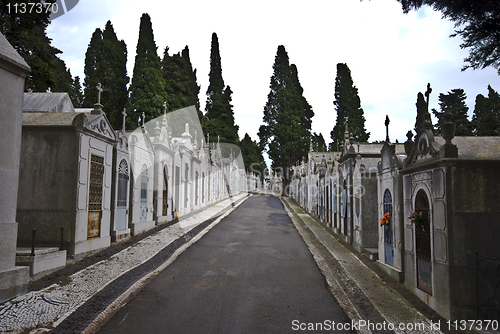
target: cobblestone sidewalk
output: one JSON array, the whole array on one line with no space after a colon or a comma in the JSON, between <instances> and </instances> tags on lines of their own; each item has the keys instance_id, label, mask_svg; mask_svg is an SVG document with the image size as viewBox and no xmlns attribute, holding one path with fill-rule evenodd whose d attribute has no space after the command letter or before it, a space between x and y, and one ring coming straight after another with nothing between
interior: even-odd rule
<instances>
[{"instance_id":1,"label":"cobblestone sidewalk","mask_svg":"<svg viewBox=\"0 0 500 334\"><path fill-rule=\"evenodd\" d=\"M111 288L114 282L128 275L137 279L158 267L179 247L205 228L218 214L228 207L234 207L234 203L246 198L248 194L244 193L218 203L171 226L167 227L112 256L77 272L68 277L61 282L38 291L32 291L9 302L0 304L0 333L16 333L32 329L31 333L41 333L57 327L88 301L102 291ZM76 328L86 324L77 323L72 324L74 328L66 329L62 332L79 332ZM133 284L130 277L121 290L126 289ZM162 257L158 257L166 248L170 248L169 252ZM90 323L93 319L75 319L79 322L86 321ZM175 244L179 239L184 242ZM144 266L143 270L136 270Z\"/></svg>"}]
</instances>

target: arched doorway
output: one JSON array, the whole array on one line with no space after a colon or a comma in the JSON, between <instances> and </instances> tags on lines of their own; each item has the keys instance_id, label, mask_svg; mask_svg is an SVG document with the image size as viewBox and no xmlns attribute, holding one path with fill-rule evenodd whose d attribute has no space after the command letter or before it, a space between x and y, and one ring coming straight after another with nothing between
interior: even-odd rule
<instances>
[{"instance_id":1,"label":"arched doorway","mask_svg":"<svg viewBox=\"0 0 500 334\"><path fill-rule=\"evenodd\" d=\"M164 216L168 215L168 172L166 164L163 169L163 185L162 204L162 215Z\"/></svg>"},{"instance_id":2,"label":"arched doorway","mask_svg":"<svg viewBox=\"0 0 500 334\"><path fill-rule=\"evenodd\" d=\"M147 165L143 164L141 172L141 180L140 201L140 221L147 221L147 204L148 182L148 170Z\"/></svg>"},{"instance_id":3,"label":"arched doorway","mask_svg":"<svg viewBox=\"0 0 500 334\"><path fill-rule=\"evenodd\" d=\"M126 228L127 214L127 197L128 191L129 171L128 164L126 160L122 159L119 164L118 169L118 174L117 197L117 206L115 224L115 230L117 231L122 230Z\"/></svg>"},{"instance_id":4,"label":"arched doorway","mask_svg":"<svg viewBox=\"0 0 500 334\"><path fill-rule=\"evenodd\" d=\"M415 224L416 251L417 273L417 287L431 295L432 293L432 276L431 253L430 224L430 209L428 197L426 193L423 189L419 189L415 198L415 213L423 215L423 224L421 225Z\"/></svg>"},{"instance_id":5,"label":"arched doorway","mask_svg":"<svg viewBox=\"0 0 500 334\"><path fill-rule=\"evenodd\" d=\"M385 263L391 266L394 266L394 260L393 237L393 232L394 228L393 223L393 210L392 197L389 189L386 189L384 193L383 200L383 212L384 214L388 212L390 216L389 223L383 228L384 232L384 247Z\"/></svg>"}]
</instances>

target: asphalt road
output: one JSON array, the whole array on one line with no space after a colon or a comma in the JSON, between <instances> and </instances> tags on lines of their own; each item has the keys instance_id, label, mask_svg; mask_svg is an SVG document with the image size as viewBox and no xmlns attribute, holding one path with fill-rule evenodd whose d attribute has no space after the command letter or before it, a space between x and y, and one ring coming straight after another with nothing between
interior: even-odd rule
<instances>
[{"instance_id":1,"label":"asphalt road","mask_svg":"<svg viewBox=\"0 0 500 334\"><path fill-rule=\"evenodd\" d=\"M327 289L325 280L307 247L288 216L278 198L258 195L249 198L201 239L189 248L149 284L102 328L98 333L298 333L312 325L319 330L318 322L327 328L333 323L349 323L349 319Z\"/></svg>"}]
</instances>

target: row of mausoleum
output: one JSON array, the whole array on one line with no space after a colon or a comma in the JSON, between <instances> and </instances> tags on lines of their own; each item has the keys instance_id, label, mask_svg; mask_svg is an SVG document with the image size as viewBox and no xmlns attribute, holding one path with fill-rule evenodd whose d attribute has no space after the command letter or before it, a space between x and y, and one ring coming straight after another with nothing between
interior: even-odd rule
<instances>
[{"instance_id":1,"label":"row of mausoleum","mask_svg":"<svg viewBox=\"0 0 500 334\"><path fill-rule=\"evenodd\" d=\"M496 239L500 234L500 224L498 218L500 214L500 173L500 137L454 137L455 126L446 114L441 137L434 136L429 112L414 139L410 131L405 144L391 143L388 137L384 143L357 143L346 133L342 152L309 152L307 161L291 168L292 178L288 192L300 205L319 218L345 242L359 252L366 253L387 273L400 282L442 316L453 320L476 319L498 319L500 312L500 275L500 249Z\"/></svg>"},{"instance_id":2,"label":"row of mausoleum","mask_svg":"<svg viewBox=\"0 0 500 334\"><path fill-rule=\"evenodd\" d=\"M240 152L236 146L217 142L208 145L205 141L195 108L191 107L167 113L158 118L140 126L135 131L116 130L111 127L99 101L93 109L74 109L67 93L42 93L26 92L24 96L24 111L22 117L22 131L19 188L17 211L18 230L18 246L27 248L34 243L37 248L58 247L66 252L69 256L77 258L94 251L110 246L111 242L118 241L151 229L160 224L171 221L216 202L247 190L248 184ZM18 264L22 264L22 258L19 253ZM123 125L127 113L123 110ZM186 122L180 127L178 121ZM223 150L229 152L224 158Z\"/></svg>"}]
</instances>

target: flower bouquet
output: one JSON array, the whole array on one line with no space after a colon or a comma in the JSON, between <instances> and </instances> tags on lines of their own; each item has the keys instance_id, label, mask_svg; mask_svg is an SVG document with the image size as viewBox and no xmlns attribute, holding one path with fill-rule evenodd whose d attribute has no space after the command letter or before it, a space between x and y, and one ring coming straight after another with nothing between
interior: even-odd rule
<instances>
[{"instance_id":1,"label":"flower bouquet","mask_svg":"<svg viewBox=\"0 0 500 334\"><path fill-rule=\"evenodd\" d=\"M389 212L386 212L382 218L380 220L380 226L385 226L386 229L388 229L391 216L390 216Z\"/></svg>"},{"instance_id":2,"label":"flower bouquet","mask_svg":"<svg viewBox=\"0 0 500 334\"><path fill-rule=\"evenodd\" d=\"M411 223L420 226L424 231L424 217L422 212L418 213L413 211L410 211L410 215L407 217L410 219Z\"/></svg>"}]
</instances>

